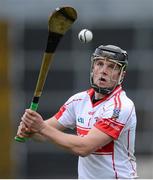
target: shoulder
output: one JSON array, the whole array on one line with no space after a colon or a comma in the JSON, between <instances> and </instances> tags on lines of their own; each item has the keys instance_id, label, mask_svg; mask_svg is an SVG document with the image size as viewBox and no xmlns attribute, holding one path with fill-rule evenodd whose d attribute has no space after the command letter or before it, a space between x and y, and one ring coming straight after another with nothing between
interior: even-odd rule
<instances>
[{"instance_id":1,"label":"shoulder","mask_svg":"<svg viewBox=\"0 0 153 180\"><path fill-rule=\"evenodd\" d=\"M133 101L127 96L125 91L122 91L119 97L121 102L121 105L122 109L126 110L130 110L135 106Z\"/></svg>"},{"instance_id":2,"label":"shoulder","mask_svg":"<svg viewBox=\"0 0 153 180\"><path fill-rule=\"evenodd\" d=\"M122 91L120 95L120 101L119 116L119 120L124 123L128 122L126 121L129 120L131 116L134 117L136 116L135 111L135 106L133 101L126 95L125 91ZM117 109L114 109L114 115L116 110ZM134 120L132 119L131 119L132 121Z\"/></svg>"},{"instance_id":3,"label":"shoulder","mask_svg":"<svg viewBox=\"0 0 153 180\"><path fill-rule=\"evenodd\" d=\"M134 106L134 104L132 100L127 96L125 91L123 90L121 91L120 92L115 94L108 99L106 104L110 107L114 109L115 108L120 109L124 110L122 109L126 110Z\"/></svg>"},{"instance_id":4,"label":"shoulder","mask_svg":"<svg viewBox=\"0 0 153 180\"><path fill-rule=\"evenodd\" d=\"M127 96L125 92L125 91L121 90L123 91L121 91L113 96L112 98L107 101L105 107L107 110L105 114L113 115L112 116L112 117L117 118L123 118L130 115L133 111L134 113L135 107L133 101L128 97Z\"/></svg>"},{"instance_id":5,"label":"shoulder","mask_svg":"<svg viewBox=\"0 0 153 180\"><path fill-rule=\"evenodd\" d=\"M86 91L82 91L75 94L71 96L68 100L68 102L75 102L83 100L88 96L88 90L84 90Z\"/></svg>"},{"instance_id":6,"label":"shoulder","mask_svg":"<svg viewBox=\"0 0 153 180\"><path fill-rule=\"evenodd\" d=\"M73 97L82 97L87 95L88 94L88 90L84 90L84 91L79 92L73 95Z\"/></svg>"}]
</instances>

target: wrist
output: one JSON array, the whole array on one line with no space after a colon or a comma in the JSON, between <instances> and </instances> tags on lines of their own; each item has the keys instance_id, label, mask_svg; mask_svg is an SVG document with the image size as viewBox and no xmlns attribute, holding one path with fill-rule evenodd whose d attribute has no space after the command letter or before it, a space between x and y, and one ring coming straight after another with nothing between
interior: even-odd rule
<instances>
[{"instance_id":1,"label":"wrist","mask_svg":"<svg viewBox=\"0 0 153 180\"><path fill-rule=\"evenodd\" d=\"M42 135L45 135L45 133L47 130L49 126L47 124L43 123L42 127L39 129L38 133Z\"/></svg>"}]
</instances>

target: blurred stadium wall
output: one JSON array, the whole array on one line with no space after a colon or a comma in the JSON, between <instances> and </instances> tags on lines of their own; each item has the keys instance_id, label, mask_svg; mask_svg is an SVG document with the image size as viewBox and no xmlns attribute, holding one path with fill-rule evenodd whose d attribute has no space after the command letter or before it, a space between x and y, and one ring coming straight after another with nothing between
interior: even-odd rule
<instances>
[{"instance_id":1,"label":"blurred stadium wall","mask_svg":"<svg viewBox=\"0 0 153 180\"><path fill-rule=\"evenodd\" d=\"M77 157L66 152L50 144L42 144L29 141L24 144L17 143L13 140L22 114L25 108L29 107L30 102L32 97L44 49L45 49L47 34L47 22L49 14L58 6L66 5L70 5L76 8L78 12L78 19L71 30L65 35L57 51L51 71L48 76L40 102L39 111L45 118L51 117L67 99L72 94L89 88L89 79L90 57L95 48L101 44L114 44L120 46L128 51L129 57L129 64L127 76L124 83L124 87L128 95L135 103L137 112L138 120L136 142L136 154L138 165L138 175L142 178L153 178L153 108L152 104L153 100L153 85L152 81L153 73L153 10L153 0L129 0L125 1L119 0L83 0L65 0L32 0L28 1L22 0L0 0L0 62L0 136L1 142L0 149L1 153L0 158L0 178L17 178L21 179L26 178L77 178ZM84 28L88 28L92 30L94 34L94 38L92 42L88 44L82 44L78 41L77 36L78 32Z\"/></svg>"},{"instance_id":2,"label":"blurred stadium wall","mask_svg":"<svg viewBox=\"0 0 153 180\"><path fill-rule=\"evenodd\" d=\"M10 103L11 103L10 99L11 95L10 92L11 92L10 88L9 69L9 50L8 31L8 26L7 22L3 21L0 20L0 143L1 141L0 150L0 178L7 178L11 177L11 163L12 165L11 158L11 128L10 109Z\"/></svg>"}]
</instances>

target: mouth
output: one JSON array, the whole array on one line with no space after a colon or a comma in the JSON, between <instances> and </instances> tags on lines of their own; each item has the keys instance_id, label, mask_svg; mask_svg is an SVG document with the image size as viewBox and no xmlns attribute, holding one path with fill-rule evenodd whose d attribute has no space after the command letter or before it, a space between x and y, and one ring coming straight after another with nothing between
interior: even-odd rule
<instances>
[{"instance_id":1,"label":"mouth","mask_svg":"<svg viewBox=\"0 0 153 180\"><path fill-rule=\"evenodd\" d=\"M97 85L101 87L106 86L107 82L107 79L103 77L100 77L97 82Z\"/></svg>"},{"instance_id":2,"label":"mouth","mask_svg":"<svg viewBox=\"0 0 153 180\"><path fill-rule=\"evenodd\" d=\"M106 82L106 79L102 77L98 79L100 80L98 81L102 82Z\"/></svg>"}]
</instances>

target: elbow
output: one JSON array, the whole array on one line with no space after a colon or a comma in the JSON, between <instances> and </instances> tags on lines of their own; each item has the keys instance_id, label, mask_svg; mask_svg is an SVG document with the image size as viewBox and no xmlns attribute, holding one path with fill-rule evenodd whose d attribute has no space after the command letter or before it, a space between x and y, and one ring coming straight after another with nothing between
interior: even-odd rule
<instances>
[{"instance_id":1,"label":"elbow","mask_svg":"<svg viewBox=\"0 0 153 180\"><path fill-rule=\"evenodd\" d=\"M83 148L77 150L76 149L75 154L77 154L78 156L85 157L89 155L93 152L93 150L85 148L81 149Z\"/></svg>"},{"instance_id":2,"label":"elbow","mask_svg":"<svg viewBox=\"0 0 153 180\"><path fill-rule=\"evenodd\" d=\"M82 152L82 153L77 154L82 157L85 157L91 154L91 153L86 152Z\"/></svg>"},{"instance_id":3,"label":"elbow","mask_svg":"<svg viewBox=\"0 0 153 180\"><path fill-rule=\"evenodd\" d=\"M77 145L73 146L72 146L71 150L76 154L79 156L84 157L88 156L89 155L95 151L95 149L97 149L97 147L95 147L95 145L89 141L85 140L86 139L81 137L79 143Z\"/></svg>"}]
</instances>

